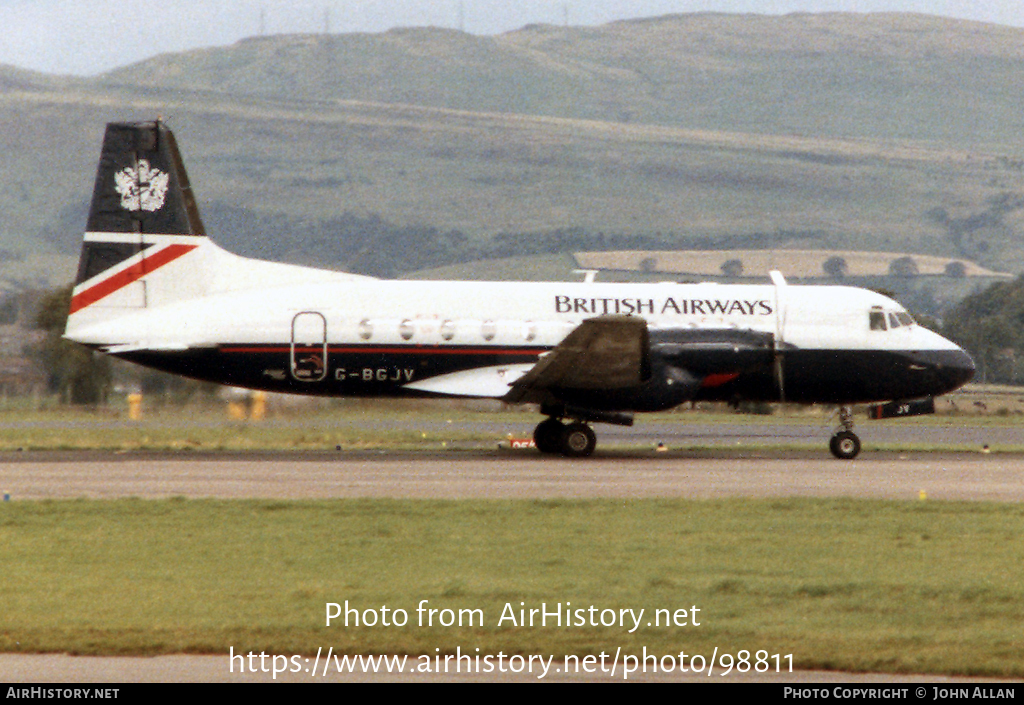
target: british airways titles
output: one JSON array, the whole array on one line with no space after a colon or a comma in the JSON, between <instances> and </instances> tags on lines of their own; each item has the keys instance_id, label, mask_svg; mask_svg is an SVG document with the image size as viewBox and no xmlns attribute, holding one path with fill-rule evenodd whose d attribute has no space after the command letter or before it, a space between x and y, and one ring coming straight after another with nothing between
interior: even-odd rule
<instances>
[{"instance_id":1,"label":"british airways titles","mask_svg":"<svg viewBox=\"0 0 1024 705\"><path fill-rule=\"evenodd\" d=\"M560 313L580 313L596 315L618 314L659 315L673 314L684 315L724 315L769 316L775 312L769 300L717 299L687 299L667 297L663 300L634 298L586 298L555 295L555 312Z\"/></svg>"}]
</instances>

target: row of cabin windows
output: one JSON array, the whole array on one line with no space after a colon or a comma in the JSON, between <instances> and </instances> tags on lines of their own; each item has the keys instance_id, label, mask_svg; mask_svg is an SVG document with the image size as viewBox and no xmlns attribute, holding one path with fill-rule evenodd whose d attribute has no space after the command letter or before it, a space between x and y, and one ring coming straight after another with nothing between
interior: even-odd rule
<instances>
[{"instance_id":1,"label":"row of cabin windows","mask_svg":"<svg viewBox=\"0 0 1024 705\"><path fill-rule=\"evenodd\" d=\"M486 341L491 341L497 336L498 328L497 321L487 320L480 323L480 335ZM439 327L440 337L447 342L453 340L457 331L457 324L451 320L444 320ZM416 329L415 321L406 318L399 325L399 333L402 339L407 341L412 340L415 335ZM369 319L363 319L358 326L359 337L363 340L371 340L374 332L374 323ZM528 343L536 339L537 325L528 321L522 324L522 336ZM460 328L469 323L460 324Z\"/></svg>"},{"instance_id":2,"label":"row of cabin windows","mask_svg":"<svg viewBox=\"0 0 1024 705\"><path fill-rule=\"evenodd\" d=\"M884 312L880 310L871 310L869 313L869 324L870 330L884 331L888 329L894 329L903 326L910 326L916 323L910 314L905 312Z\"/></svg>"}]
</instances>

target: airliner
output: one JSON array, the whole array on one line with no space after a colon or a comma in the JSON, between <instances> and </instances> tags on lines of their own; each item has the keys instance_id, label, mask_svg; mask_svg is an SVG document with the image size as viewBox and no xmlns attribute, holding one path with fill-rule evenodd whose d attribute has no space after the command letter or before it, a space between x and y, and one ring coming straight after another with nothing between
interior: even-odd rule
<instances>
[{"instance_id":1,"label":"airliner","mask_svg":"<svg viewBox=\"0 0 1024 705\"><path fill-rule=\"evenodd\" d=\"M697 401L753 401L835 405L840 415L829 446L836 458L855 458L862 444L853 430L852 404L886 402L898 409L890 416L934 410L933 398L962 386L974 375L973 361L958 345L917 324L901 305L878 293L854 287L789 285L778 271L765 284L427 281L391 280L244 258L225 251L207 237L173 132L161 121L107 124L64 337L121 359L192 378L257 390L322 396L491 398L512 404L534 404L544 417L533 433L539 452L578 458L591 455L597 443L591 423L631 425L636 412L656 412Z\"/></svg>"}]
</instances>

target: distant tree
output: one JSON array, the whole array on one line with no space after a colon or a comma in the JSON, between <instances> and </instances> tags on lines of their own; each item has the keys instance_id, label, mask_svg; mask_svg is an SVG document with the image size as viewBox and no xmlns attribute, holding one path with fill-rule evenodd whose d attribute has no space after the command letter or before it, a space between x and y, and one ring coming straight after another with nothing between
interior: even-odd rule
<instances>
[{"instance_id":1,"label":"distant tree","mask_svg":"<svg viewBox=\"0 0 1024 705\"><path fill-rule=\"evenodd\" d=\"M830 277L838 279L845 277L848 271L848 264L844 257L835 255L825 260L822 266L823 271Z\"/></svg>"},{"instance_id":2,"label":"distant tree","mask_svg":"<svg viewBox=\"0 0 1024 705\"><path fill-rule=\"evenodd\" d=\"M657 271L657 262L656 258L652 257L646 257L641 260L640 265L640 270L646 273L651 273Z\"/></svg>"},{"instance_id":3,"label":"distant tree","mask_svg":"<svg viewBox=\"0 0 1024 705\"><path fill-rule=\"evenodd\" d=\"M35 327L46 331L46 336L40 344L29 351L40 363L47 372L49 391L60 394L62 400L72 404L95 405L105 400L111 384L111 371L109 359L82 346L62 339L70 303L72 285L54 290L43 298L35 318Z\"/></svg>"},{"instance_id":4,"label":"distant tree","mask_svg":"<svg viewBox=\"0 0 1024 705\"><path fill-rule=\"evenodd\" d=\"M965 264L960 261L952 261L945 266L944 273L947 277L954 278L964 278L966 275L967 269Z\"/></svg>"},{"instance_id":5,"label":"distant tree","mask_svg":"<svg viewBox=\"0 0 1024 705\"><path fill-rule=\"evenodd\" d=\"M1024 383L1024 370L1020 363L1024 358L1024 277L1019 277L1011 282L998 282L979 292L972 294L961 301L952 311L947 314L943 323L943 333L966 349L976 361L979 381L1018 384Z\"/></svg>"},{"instance_id":6,"label":"distant tree","mask_svg":"<svg viewBox=\"0 0 1024 705\"><path fill-rule=\"evenodd\" d=\"M919 271L916 263L911 256L904 256L891 261L889 268L889 276L908 278L918 275Z\"/></svg>"},{"instance_id":7,"label":"distant tree","mask_svg":"<svg viewBox=\"0 0 1024 705\"><path fill-rule=\"evenodd\" d=\"M736 258L728 260L721 265L721 270L724 276L736 278L742 275L744 268L741 260Z\"/></svg>"}]
</instances>

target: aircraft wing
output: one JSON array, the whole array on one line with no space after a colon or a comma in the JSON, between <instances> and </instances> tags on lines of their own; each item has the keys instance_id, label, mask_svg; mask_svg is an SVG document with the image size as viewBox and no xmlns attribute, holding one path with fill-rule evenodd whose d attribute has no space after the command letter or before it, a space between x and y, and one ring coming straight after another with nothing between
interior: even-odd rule
<instances>
[{"instance_id":1,"label":"aircraft wing","mask_svg":"<svg viewBox=\"0 0 1024 705\"><path fill-rule=\"evenodd\" d=\"M616 389L639 385L645 377L647 368L648 332L646 320L638 317L615 315L608 315L585 320L551 351L543 355L533 367L511 385L511 391L504 397L505 401L515 403L527 401L550 388L579 389Z\"/></svg>"}]
</instances>

